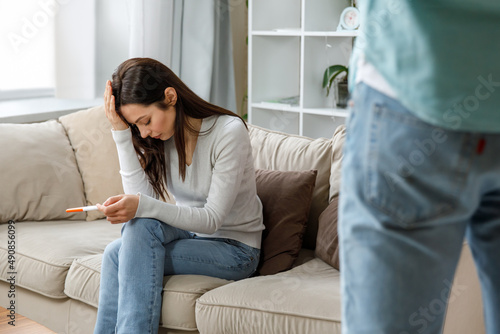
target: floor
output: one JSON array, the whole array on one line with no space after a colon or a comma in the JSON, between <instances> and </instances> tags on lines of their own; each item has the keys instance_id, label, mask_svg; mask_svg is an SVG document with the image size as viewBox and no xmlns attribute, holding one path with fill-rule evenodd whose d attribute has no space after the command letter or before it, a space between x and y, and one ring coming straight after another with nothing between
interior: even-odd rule
<instances>
[{"instance_id":1,"label":"floor","mask_svg":"<svg viewBox=\"0 0 500 334\"><path fill-rule=\"evenodd\" d=\"M23 316L16 313L11 316L10 311L0 306L0 334L6 334L4 333L15 334L56 334L53 331Z\"/></svg>"}]
</instances>

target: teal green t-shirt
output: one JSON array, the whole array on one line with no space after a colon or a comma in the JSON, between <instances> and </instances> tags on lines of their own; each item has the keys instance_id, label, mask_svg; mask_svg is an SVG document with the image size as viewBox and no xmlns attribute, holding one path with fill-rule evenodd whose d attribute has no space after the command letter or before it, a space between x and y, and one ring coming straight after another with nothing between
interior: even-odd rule
<instances>
[{"instance_id":1,"label":"teal green t-shirt","mask_svg":"<svg viewBox=\"0 0 500 334\"><path fill-rule=\"evenodd\" d=\"M433 124L452 129L479 132L500 132L500 1L496 0L360 0L362 31L356 41L354 53L363 52L367 61L374 65L389 84L403 104L420 118Z\"/></svg>"}]
</instances>

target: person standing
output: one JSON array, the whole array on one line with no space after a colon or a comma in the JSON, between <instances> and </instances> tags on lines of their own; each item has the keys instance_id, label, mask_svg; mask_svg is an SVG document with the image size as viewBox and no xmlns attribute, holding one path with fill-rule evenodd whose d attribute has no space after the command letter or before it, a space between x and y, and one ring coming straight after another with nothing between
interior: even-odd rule
<instances>
[{"instance_id":1,"label":"person standing","mask_svg":"<svg viewBox=\"0 0 500 334\"><path fill-rule=\"evenodd\" d=\"M500 157L500 39L500 2L484 0L449 1L445 0L360 0L362 33L356 42L351 65L352 100L344 149L339 218L339 238L342 294L342 334L379 334L441 333L455 270L466 236L475 261L481 285L486 329L489 334L500 333Z\"/></svg>"}]
</instances>

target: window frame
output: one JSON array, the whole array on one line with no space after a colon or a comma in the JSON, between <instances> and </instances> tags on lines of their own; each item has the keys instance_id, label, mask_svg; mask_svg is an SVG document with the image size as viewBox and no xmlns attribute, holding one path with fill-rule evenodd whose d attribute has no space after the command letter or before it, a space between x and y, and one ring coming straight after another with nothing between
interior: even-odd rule
<instances>
[{"instance_id":1,"label":"window frame","mask_svg":"<svg viewBox=\"0 0 500 334\"><path fill-rule=\"evenodd\" d=\"M7 90L0 90L0 101L20 100L36 98L47 97L55 97L55 88L32 88L34 89L29 89Z\"/></svg>"}]
</instances>

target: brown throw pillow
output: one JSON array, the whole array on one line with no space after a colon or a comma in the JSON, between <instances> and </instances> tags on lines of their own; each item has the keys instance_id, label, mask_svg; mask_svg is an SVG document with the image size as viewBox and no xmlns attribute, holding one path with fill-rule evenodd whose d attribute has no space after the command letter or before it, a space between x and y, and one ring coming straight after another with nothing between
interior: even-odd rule
<instances>
[{"instance_id":1,"label":"brown throw pillow","mask_svg":"<svg viewBox=\"0 0 500 334\"><path fill-rule=\"evenodd\" d=\"M315 256L327 263L338 270L340 269L339 260L338 234L337 230L338 222L338 204L339 196L333 198L329 205L322 213L319 218L318 227L318 233L316 243Z\"/></svg>"},{"instance_id":2,"label":"brown throw pillow","mask_svg":"<svg viewBox=\"0 0 500 334\"><path fill-rule=\"evenodd\" d=\"M266 228L263 232L261 252L261 259L258 271L259 275L269 275L290 269L300 250L310 208L317 174L317 170L299 171L284 171L264 170L256 169L256 175L257 193L263 204L263 214L264 224Z\"/></svg>"}]
</instances>

